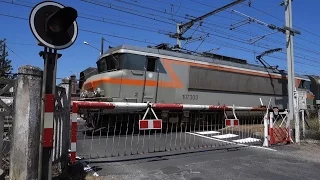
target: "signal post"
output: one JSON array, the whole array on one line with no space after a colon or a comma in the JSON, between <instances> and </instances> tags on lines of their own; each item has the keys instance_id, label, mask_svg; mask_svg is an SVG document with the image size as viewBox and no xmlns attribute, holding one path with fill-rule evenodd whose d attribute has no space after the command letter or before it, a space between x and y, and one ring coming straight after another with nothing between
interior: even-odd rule
<instances>
[{"instance_id":1,"label":"signal post","mask_svg":"<svg viewBox=\"0 0 320 180\"><path fill-rule=\"evenodd\" d=\"M38 177L43 180L52 179L52 155L54 139L54 121L55 99L56 76L57 68L57 61L62 55L57 52L59 50L65 49L71 46L76 40L78 33L78 26L76 20L77 16L77 11L71 7L66 7L60 3L49 1L38 3L32 10L29 19L30 28L33 34L38 41L38 45L44 47L44 51L40 51L39 55L43 57L44 61L44 68L42 90L41 118L40 137L40 141L39 172Z\"/></svg>"}]
</instances>

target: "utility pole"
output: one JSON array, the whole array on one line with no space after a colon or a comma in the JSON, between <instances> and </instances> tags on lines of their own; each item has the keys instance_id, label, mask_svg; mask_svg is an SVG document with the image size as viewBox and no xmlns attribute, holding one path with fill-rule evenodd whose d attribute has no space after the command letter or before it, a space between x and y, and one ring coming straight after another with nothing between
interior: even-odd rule
<instances>
[{"instance_id":1,"label":"utility pole","mask_svg":"<svg viewBox=\"0 0 320 180\"><path fill-rule=\"evenodd\" d=\"M290 127L291 120L295 119L295 141L296 143L300 143L300 135L299 120L298 107L298 103L295 103L294 95L295 89L294 61L293 46L293 35L295 32L292 28L292 0L286 0L284 1L285 11L285 22L286 38L287 58L287 65L288 73L287 71L288 79L288 102L289 110L287 128Z\"/></svg>"},{"instance_id":2,"label":"utility pole","mask_svg":"<svg viewBox=\"0 0 320 180\"><path fill-rule=\"evenodd\" d=\"M292 0L284 0L280 5L285 7L285 25L283 28L275 26L276 25L266 23L234 10L231 11L245 17L247 21L254 22L258 24L263 25L271 29L285 34L286 35L286 39L287 61L287 65L288 87L288 110L289 108L288 119L287 128L291 127L290 126L291 120L295 119L295 139L296 143L300 142L299 134L300 136L299 127L299 118L298 103L295 103L294 94L296 94L295 91L295 82L294 65L293 42L293 35L296 34L300 35L301 33L298 31L293 29L292 26L292 10L291 3L292 5ZM289 137L291 137L291 133L289 130ZM241 24L244 25L245 23Z\"/></svg>"}]
</instances>

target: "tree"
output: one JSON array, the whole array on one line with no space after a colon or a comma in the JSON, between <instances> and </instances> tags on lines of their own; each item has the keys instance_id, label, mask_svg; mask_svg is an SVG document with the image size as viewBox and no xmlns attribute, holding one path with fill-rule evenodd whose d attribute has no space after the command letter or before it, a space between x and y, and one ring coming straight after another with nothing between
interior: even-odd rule
<instances>
[{"instance_id":1,"label":"tree","mask_svg":"<svg viewBox=\"0 0 320 180\"><path fill-rule=\"evenodd\" d=\"M0 40L0 79L5 78L5 79L13 77L11 76L11 72L13 69L11 64L11 60L8 59L8 52L6 50L6 42L5 44L6 39L2 39L4 40Z\"/></svg>"}]
</instances>

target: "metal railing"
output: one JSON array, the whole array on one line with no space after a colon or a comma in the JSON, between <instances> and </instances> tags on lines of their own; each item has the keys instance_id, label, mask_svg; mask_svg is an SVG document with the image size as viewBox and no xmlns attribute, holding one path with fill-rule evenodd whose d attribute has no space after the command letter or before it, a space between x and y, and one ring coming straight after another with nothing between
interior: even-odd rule
<instances>
[{"instance_id":1,"label":"metal railing","mask_svg":"<svg viewBox=\"0 0 320 180\"><path fill-rule=\"evenodd\" d=\"M206 148L228 148L255 145L262 146L265 139L265 124L264 119L267 112L266 108L227 106L193 105L187 104L131 103L113 102L115 103L79 101L73 103L72 119L73 123L73 145L71 161L75 161L75 153L82 158L91 159L129 156L174 151L178 152Z\"/></svg>"},{"instance_id":2,"label":"metal railing","mask_svg":"<svg viewBox=\"0 0 320 180\"><path fill-rule=\"evenodd\" d=\"M1 135L0 142L0 169L4 170L4 174L8 174L9 170L10 162L10 143L12 138L11 136L11 132L13 116L14 108L13 110L14 96L14 91L15 79L0 79L0 85L2 86L0 89L0 137ZM6 96L2 95L6 94Z\"/></svg>"},{"instance_id":3,"label":"metal railing","mask_svg":"<svg viewBox=\"0 0 320 180\"><path fill-rule=\"evenodd\" d=\"M62 84L63 87L59 86L56 87L55 104L54 117L54 122L53 151L52 160L54 165L58 164L60 166L61 164L61 169L66 170L69 162L69 157L70 135L70 131L71 127L70 120L70 112L71 98L70 93L71 89L70 86L70 82L67 84Z\"/></svg>"}]
</instances>

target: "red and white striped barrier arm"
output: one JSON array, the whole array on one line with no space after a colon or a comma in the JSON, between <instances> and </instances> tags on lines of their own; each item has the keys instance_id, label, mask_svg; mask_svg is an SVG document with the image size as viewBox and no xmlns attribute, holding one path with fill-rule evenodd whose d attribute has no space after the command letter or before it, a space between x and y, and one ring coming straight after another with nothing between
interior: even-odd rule
<instances>
[{"instance_id":1,"label":"red and white striped barrier arm","mask_svg":"<svg viewBox=\"0 0 320 180\"><path fill-rule=\"evenodd\" d=\"M207 105L201 105L183 104L169 104L155 103L151 105L153 109L166 110L166 109L171 110L234 110L244 110L257 111L266 110L265 108L253 107L232 106L225 106Z\"/></svg>"},{"instance_id":2,"label":"red and white striped barrier arm","mask_svg":"<svg viewBox=\"0 0 320 180\"><path fill-rule=\"evenodd\" d=\"M262 111L267 109L266 108L254 107L231 106L225 106L207 105L203 105L181 104L174 104L152 103L137 103L115 102L102 102L78 101L74 101L77 105L79 109L112 109L133 110L143 110L149 107L156 110L234 110L258 111Z\"/></svg>"},{"instance_id":3,"label":"red and white striped barrier arm","mask_svg":"<svg viewBox=\"0 0 320 180\"><path fill-rule=\"evenodd\" d=\"M54 122L53 124L54 118L54 111L55 103L54 94L46 94L45 97L45 108L44 121L43 140L43 147L49 148L47 147L53 147L53 142Z\"/></svg>"},{"instance_id":4,"label":"red and white striped barrier arm","mask_svg":"<svg viewBox=\"0 0 320 180\"><path fill-rule=\"evenodd\" d=\"M75 163L76 159L76 150L77 134L77 122L78 112L78 108L76 103L73 103L72 110L72 118L71 135L71 146L70 157L70 161L71 163Z\"/></svg>"}]
</instances>

